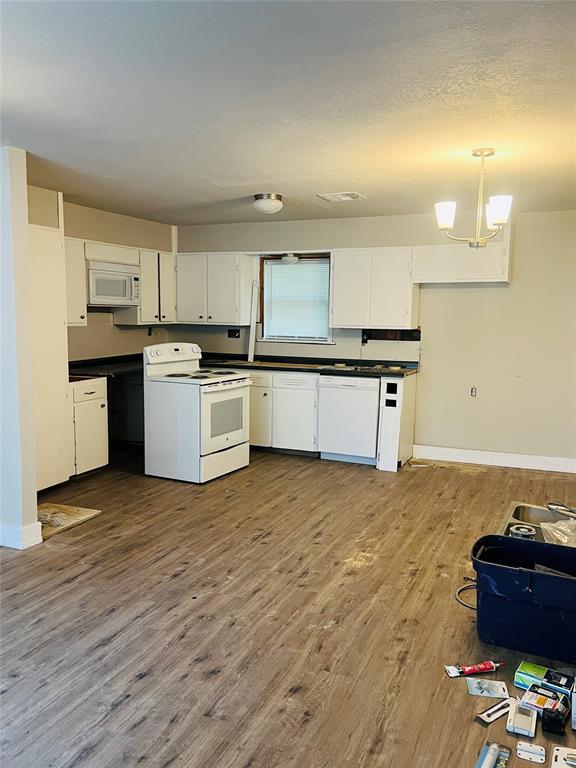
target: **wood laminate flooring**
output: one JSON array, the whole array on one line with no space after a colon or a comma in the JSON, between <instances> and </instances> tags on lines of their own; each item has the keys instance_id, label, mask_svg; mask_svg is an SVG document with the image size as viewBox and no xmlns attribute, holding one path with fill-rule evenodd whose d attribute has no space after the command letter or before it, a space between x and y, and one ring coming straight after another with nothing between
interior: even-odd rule
<instances>
[{"instance_id":1,"label":"wood laminate flooring","mask_svg":"<svg viewBox=\"0 0 576 768\"><path fill-rule=\"evenodd\" d=\"M103 470L42 494L40 499L102 509L102 515L24 552L2 551L2 765L6 768L289 768L435 768L472 766L486 737L514 746L517 740L506 735L504 719L484 730L472 717L495 701L468 696L464 679L448 680L442 665L503 657L508 666L494 677L510 682L522 654L485 646L476 638L474 613L454 603L454 590L470 570L470 547L479 535L496 531L510 501L576 500L575 476L539 472L453 465L405 468L396 475L365 466L255 452L249 468L202 486L142 476L136 464ZM537 743L576 745L574 734L552 742L539 731Z\"/></svg>"}]
</instances>

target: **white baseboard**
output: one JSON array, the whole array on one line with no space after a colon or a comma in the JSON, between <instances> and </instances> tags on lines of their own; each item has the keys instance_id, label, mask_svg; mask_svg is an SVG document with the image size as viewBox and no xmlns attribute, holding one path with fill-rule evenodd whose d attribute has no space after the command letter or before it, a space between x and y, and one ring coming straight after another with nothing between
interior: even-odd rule
<instances>
[{"instance_id":1,"label":"white baseboard","mask_svg":"<svg viewBox=\"0 0 576 768\"><path fill-rule=\"evenodd\" d=\"M468 463L492 466L496 466L570 473L576 473L576 458L568 458L508 453L419 445L413 445L413 458L462 463Z\"/></svg>"},{"instance_id":2,"label":"white baseboard","mask_svg":"<svg viewBox=\"0 0 576 768\"><path fill-rule=\"evenodd\" d=\"M42 542L42 527L40 522L36 522L24 527L16 526L2 526L0 529L0 546L22 550L38 544Z\"/></svg>"}]
</instances>

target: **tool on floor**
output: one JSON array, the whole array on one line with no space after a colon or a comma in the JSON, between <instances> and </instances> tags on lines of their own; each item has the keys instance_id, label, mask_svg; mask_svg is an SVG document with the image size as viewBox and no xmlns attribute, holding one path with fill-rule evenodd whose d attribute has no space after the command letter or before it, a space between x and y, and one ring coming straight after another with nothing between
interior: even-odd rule
<instances>
[{"instance_id":1,"label":"tool on floor","mask_svg":"<svg viewBox=\"0 0 576 768\"><path fill-rule=\"evenodd\" d=\"M537 712L533 709L531 709L515 699L511 699L507 722L506 726L506 730L510 733L527 736L531 738L535 736L537 721Z\"/></svg>"},{"instance_id":2,"label":"tool on floor","mask_svg":"<svg viewBox=\"0 0 576 768\"><path fill-rule=\"evenodd\" d=\"M501 701L480 713L476 714L475 719L479 721L481 724L488 725L505 715L507 715L510 709L510 699Z\"/></svg>"},{"instance_id":3,"label":"tool on floor","mask_svg":"<svg viewBox=\"0 0 576 768\"><path fill-rule=\"evenodd\" d=\"M466 682L469 694L477 696L485 696L495 698L508 699L509 696L506 684L501 681L486 680L477 678L466 678Z\"/></svg>"},{"instance_id":4,"label":"tool on floor","mask_svg":"<svg viewBox=\"0 0 576 768\"><path fill-rule=\"evenodd\" d=\"M537 763L544 763L546 759L546 755L545 748L539 745L533 744L526 742L518 741L516 747L516 754L518 758Z\"/></svg>"},{"instance_id":5,"label":"tool on floor","mask_svg":"<svg viewBox=\"0 0 576 768\"><path fill-rule=\"evenodd\" d=\"M552 768L576 768L576 749L572 747L569 748L556 746L553 751L552 764Z\"/></svg>"},{"instance_id":6,"label":"tool on floor","mask_svg":"<svg viewBox=\"0 0 576 768\"><path fill-rule=\"evenodd\" d=\"M456 677L478 674L495 671L504 664L500 661L497 662L490 660L470 665L461 665L445 666L446 673L450 677Z\"/></svg>"},{"instance_id":7,"label":"tool on floor","mask_svg":"<svg viewBox=\"0 0 576 768\"><path fill-rule=\"evenodd\" d=\"M481 751L476 764L475 768L496 768L496 766L500 756L500 745L495 742L486 742Z\"/></svg>"}]
</instances>

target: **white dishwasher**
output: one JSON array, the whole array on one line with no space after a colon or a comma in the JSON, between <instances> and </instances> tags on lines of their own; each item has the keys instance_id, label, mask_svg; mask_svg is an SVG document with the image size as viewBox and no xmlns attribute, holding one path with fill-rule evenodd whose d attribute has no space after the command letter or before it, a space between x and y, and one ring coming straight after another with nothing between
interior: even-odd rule
<instances>
[{"instance_id":1,"label":"white dishwasher","mask_svg":"<svg viewBox=\"0 0 576 768\"><path fill-rule=\"evenodd\" d=\"M319 389L319 448L322 458L329 458L356 461L375 464L376 460L380 393L380 380L376 378L362 378L339 376L320 376Z\"/></svg>"}]
</instances>

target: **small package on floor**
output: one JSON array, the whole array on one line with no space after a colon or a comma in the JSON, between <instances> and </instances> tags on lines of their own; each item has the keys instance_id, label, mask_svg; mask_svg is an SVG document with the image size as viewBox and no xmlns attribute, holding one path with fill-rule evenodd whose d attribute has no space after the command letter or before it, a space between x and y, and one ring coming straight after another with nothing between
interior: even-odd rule
<instances>
[{"instance_id":1,"label":"small package on floor","mask_svg":"<svg viewBox=\"0 0 576 768\"><path fill-rule=\"evenodd\" d=\"M524 694L522 698L522 704L542 714L544 710L547 710L560 713L565 720L570 709L570 702L567 696L543 686L532 684Z\"/></svg>"},{"instance_id":2,"label":"small package on floor","mask_svg":"<svg viewBox=\"0 0 576 768\"><path fill-rule=\"evenodd\" d=\"M507 768L511 755L511 750L507 747L494 742L486 742L481 750L474 768Z\"/></svg>"},{"instance_id":3,"label":"small package on floor","mask_svg":"<svg viewBox=\"0 0 576 768\"><path fill-rule=\"evenodd\" d=\"M536 684L560 693L569 697L573 689L575 680L574 676L561 672L547 668L543 666L523 661L516 670L514 681L514 686L524 689L529 689L531 685Z\"/></svg>"}]
</instances>

